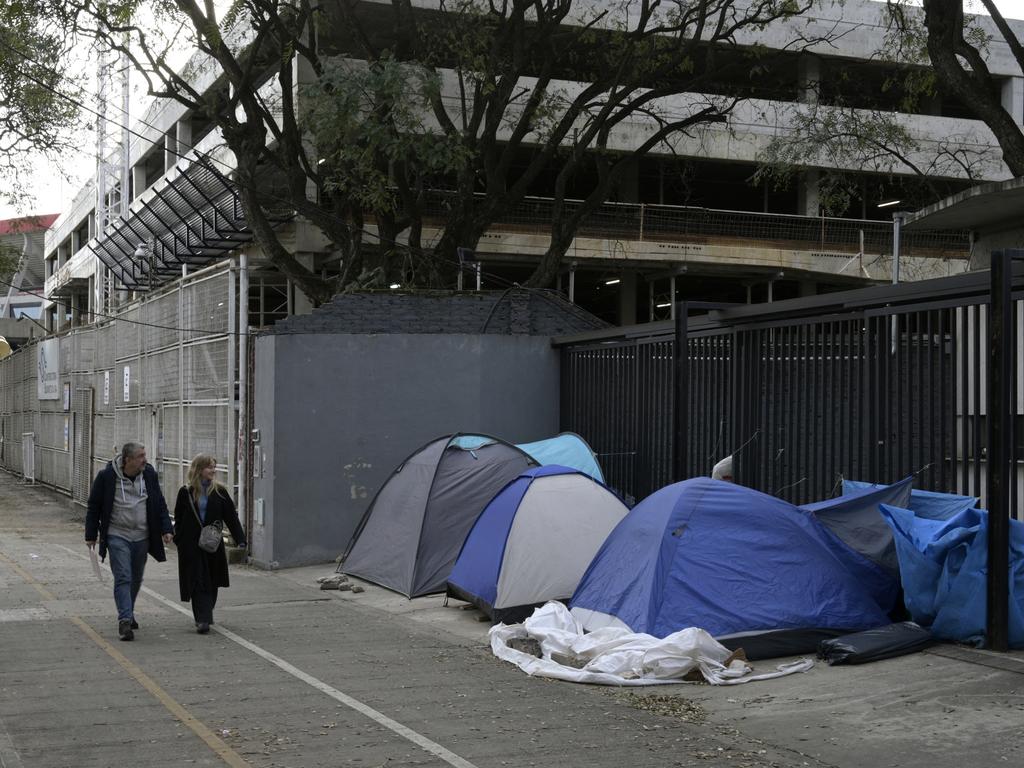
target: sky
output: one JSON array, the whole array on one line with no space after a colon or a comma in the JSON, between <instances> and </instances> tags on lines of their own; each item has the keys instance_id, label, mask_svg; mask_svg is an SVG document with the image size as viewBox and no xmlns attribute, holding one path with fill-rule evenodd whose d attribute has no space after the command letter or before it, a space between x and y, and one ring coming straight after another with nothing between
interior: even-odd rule
<instances>
[{"instance_id":1,"label":"sky","mask_svg":"<svg viewBox=\"0 0 1024 768\"><path fill-rule=\"evenodd\" d=\"M0 202L0 220L17 216L59 213L68 207L83 185L95 172L95 140L93 130L82 131L78 139L79 152L62 158L58 164L41 157L38 161L38 171L30 183L35 198L23 201L21 205L16 207ZM1024 19L1024 0L996 0L997 7L1009 18ZM131 117L135 121L149 102L136 83L134 87L131 101L133 110L138 109ZM975 12L983 12L983 5L976 0L972 0L967 7ZM94 127L95 119L87 114L90 128Z\"/></svg>"}]
</instances>

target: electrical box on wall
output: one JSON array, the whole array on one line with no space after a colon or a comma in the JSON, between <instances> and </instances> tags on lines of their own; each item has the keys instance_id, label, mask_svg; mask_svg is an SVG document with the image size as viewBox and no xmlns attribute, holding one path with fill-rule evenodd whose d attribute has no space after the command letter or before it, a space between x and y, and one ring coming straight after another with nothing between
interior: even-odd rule
<instances>
[{"instance_id":1,"label":"electrical box on wall","mask_svg":"<svg viewBox=\"0 0 1024 768\"><path fill-rule=\"evenodd\" d=\"M254 504L254 521L256 525L262 526L265 524L264 517L264 498L256 498Z\"/></svg>"}]
</instances>

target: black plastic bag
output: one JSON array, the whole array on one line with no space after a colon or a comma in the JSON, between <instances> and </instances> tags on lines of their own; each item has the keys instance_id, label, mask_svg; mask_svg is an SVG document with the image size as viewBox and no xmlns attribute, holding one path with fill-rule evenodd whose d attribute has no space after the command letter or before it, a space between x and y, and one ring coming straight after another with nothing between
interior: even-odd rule
<instances>
[{"instance_id":1,"label":"black plastic bag","mask_svg":"<svg viewBox=\"0 0 1024 768\"><path fill-rule=\"evenodd\" d=\"M899 656L920 651L934 643L931 633L914 622L907 621L888 625L874 629L823 640L818 647L818 657L826 661L829 665L842 664L860 664Z\"/></svg>"}]
</instances>

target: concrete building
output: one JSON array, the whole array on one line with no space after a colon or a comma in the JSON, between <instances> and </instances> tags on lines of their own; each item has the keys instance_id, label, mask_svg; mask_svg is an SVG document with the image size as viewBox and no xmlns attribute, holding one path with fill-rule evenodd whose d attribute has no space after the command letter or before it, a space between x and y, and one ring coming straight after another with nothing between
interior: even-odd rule
<instances>
[{"instance_id":1,"label":"concrete building","mask_svg":"<svg viewBox=\"0 0 1024 768\"><path fill-rule=\"evenodd\" d=\"M739 45L759 44L776 53L771 71L726 121L673 139L670 155L656 152L643 159L607 205L581 229L567 255L559 285L562 292L608 320L627 323L664 317L672 297L764 301L890 279L892 240L891 201L908 195L915 177L892 159L875 159L867 170L860 159L822 159L819 168L807 167L789 188L780 190L750 181L771 140L792 131L794 116L809 109L895 110L898 97L881 86L898 68L879 58L878 49L886 29L883 4L861 0L841 4L826 2L802 18L739 36ZM182 269L246 252L251 270L262 267L230 183L232 160L215 129L174 102L158 100L135 126L127 155L126 206L110 232L97 237L95 183L86 186L47 236L45 262L47 296L43 320L53 331L88 321L101 309L127 297L119 288L145 289L178 276ZM951 193L970 186L964 166L938 161L952 145L972 154L974 180L999 180L1008 177L991 132L952 101L935 98L914 114L898 115L918 142L913 158ZM552 178L541 179L519 210L510 211L484 235L475 252L485 271L516 280L526 275L546 246ZM970 247L966 233L922 234L908 235L903 245L903 280L939 276L965 270ZM1007 47L997 37L988 48L988 64L1015 121L1024 122L1024 77ZM823 174L838 169L859 177L863 184L842 217L823 217L818 185ZM317 232L300 220L281 220L296 254L315 265L325 246ZM304 311L308 302L272 270L263 270L261 278L287 312ZM639 118L616 128L608 146L625 150L642 141L652 127ZM782 51L797 36L829 40L799 53ZM209 68L194 67L199 90L220 86ZM385 0L360 3L358 11L369 19L387 9ZM224 176L195 164L196 153L211 153ZM156 253L149 262L135 255L149 243ZM444 190L438 190L427 205L443 206ZM280 88L271 80L265 98L273 101ZM448 90L457 87L450 78L441 78Z\"/></svg>"},{"instance_id":2,"label":"concrete building","mask_svg":"<svg viewBox=\"0 0 1024 768\"><path fill-rule=\"evenodd\" d=\"M45 334L45 330L39 322L42 316L44 281L43 253L45 233L57 218L57 213L9 219L0 221L0 249L16 266L7 284L0 284L0 334L14 346L28 339Z\"/></svg>"},{"instance_id":3,"label":"concrete building","mask_svg":"<svg viewBox=\"0 0 1024 768\"><path fill-rule=\"evenodd\" d=\"M906 215L903 230L912 234L920 230L951 230L968 231L971 245L970 269L988 269L992 252L1008 249L1024 249L1024 225L1020 214L1024 200L1024 176L999 182L992 182L975 186Z\"/></svg>"}]
</instances>

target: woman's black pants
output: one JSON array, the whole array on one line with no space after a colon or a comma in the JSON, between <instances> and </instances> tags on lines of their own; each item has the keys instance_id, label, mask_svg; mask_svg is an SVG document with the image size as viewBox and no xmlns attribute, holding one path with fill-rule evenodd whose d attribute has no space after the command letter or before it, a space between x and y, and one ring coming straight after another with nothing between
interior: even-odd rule
<instances>
[{"instance_id":1,"label":"woman's black pants","mask_svg":"<svg viewBox=\"0 0 1024 768\"><path fill-rule=\"evenodd\" d=\"M192 609L196 624L200 624L204 623L209 624L213 624L213 610L217 601L218 587L211 587L207 589L201 589L194 590L191 599Z\"/></svg>"}]
</instances>

